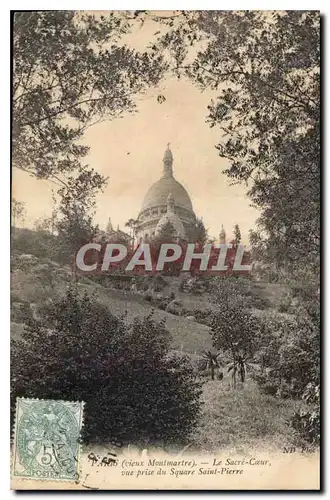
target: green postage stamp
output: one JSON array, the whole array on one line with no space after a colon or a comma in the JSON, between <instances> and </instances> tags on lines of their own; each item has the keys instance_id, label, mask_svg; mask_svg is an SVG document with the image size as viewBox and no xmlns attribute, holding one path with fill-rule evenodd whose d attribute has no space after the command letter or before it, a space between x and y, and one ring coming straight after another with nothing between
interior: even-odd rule
<instances>
[{"instance_id":1,"label":"green postage stamp","mask_svg":"<svg viewBox=\"0 0 330 500\"><path fill-rule=\"evenodd\" d=\"M71 402L63 401L17 398L16 407L15 432L13 454L13 467L12 472L14 476L35 479L62 480L78 480L79 473L80 434L83 416L83 402Z\"/></svg>"}]
</instances>

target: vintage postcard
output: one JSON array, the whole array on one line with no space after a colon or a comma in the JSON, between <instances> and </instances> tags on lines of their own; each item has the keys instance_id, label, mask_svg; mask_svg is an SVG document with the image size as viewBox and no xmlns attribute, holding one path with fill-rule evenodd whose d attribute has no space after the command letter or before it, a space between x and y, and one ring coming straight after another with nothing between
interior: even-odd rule
<instances>
[{"instance_id":1,"label":"vintage postcard","mask_svg":"<svg viewBox=\"0 0 330 500\"><path fill-rule=\"evenodd\" d=\"M12 169L11 232L11 489L20 490L320 490L320 15L319 11L47 11L12 12Z\"/></svg>"}]
</instances>

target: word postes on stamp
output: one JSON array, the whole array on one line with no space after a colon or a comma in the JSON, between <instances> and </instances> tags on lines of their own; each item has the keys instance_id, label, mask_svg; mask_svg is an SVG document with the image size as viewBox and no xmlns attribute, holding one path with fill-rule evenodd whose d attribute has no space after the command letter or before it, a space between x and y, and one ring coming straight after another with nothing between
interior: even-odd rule
<instances>
[{"instance_id":1,"label":"word postes on stamp","mask_svg":"<svg viewBox=\"0 0 330 500\"><path fill-rule=\"evenodd\" d=\"M13 475L32 479L65 480L76 480L79 476L79 469L80 433L82 424L83 408L83 402L74 402L17 398L16 406L15 437L13 455Z\"/></svg>"}]
</instances>

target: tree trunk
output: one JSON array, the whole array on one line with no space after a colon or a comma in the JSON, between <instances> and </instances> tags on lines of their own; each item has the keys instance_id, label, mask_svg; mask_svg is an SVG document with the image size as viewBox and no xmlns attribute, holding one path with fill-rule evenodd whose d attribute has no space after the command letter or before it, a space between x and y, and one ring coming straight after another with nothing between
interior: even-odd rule
<instances>
[{"instance_id":1,"label":"tree trunk","mask_svg":"<svg viewBox=\"0 0 330 500\"><path fill-rule=\"evenodd\" d=\"M236 373L237 363L236 356L235 352L232 352L233 366L232 372L233 388L236 388Z\"/></svg>"},{"instance_id":2,"label":"tree trunk","mask_svg":"<svg viewBox=\"0 0 330 500\"><path fill-rule=\"evenodd\" d=\"M214 367L212 363L210 369L211 367L211 380L214 380Z\"/></svg>"},{"instance_id":3,"label":"tree trunk","mask_svg":"<svg viewBox=\"0 0 330 500\"><path fill-rule=\"evenodd\" d=\"M244 365L241 365L240 373L241 377L241 381L243 385L244 384L245 378L245 370Z\"/></svg>"},{"instance_id":4,"label":"tree trunk","mask_svg":"<svg viewBox=\"0 0 330 500\"><path fill-rule=\"evenodd\" d=\"M236 362L234 362L233 367L233 376L232 374L233 382L233 388L236 389Z\"/></svg>"}]
</instances>

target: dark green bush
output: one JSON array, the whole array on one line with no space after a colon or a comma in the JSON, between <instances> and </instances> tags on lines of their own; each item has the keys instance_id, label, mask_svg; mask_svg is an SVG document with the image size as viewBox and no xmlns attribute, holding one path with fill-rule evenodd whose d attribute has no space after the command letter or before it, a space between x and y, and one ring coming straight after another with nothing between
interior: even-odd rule
<instances>
[{"instance_id":1,"label":"dark green bush","mask_svg":"<svg viewBox=\"0 0 330 500\"><path fill-rule=\"evenodd\" d=\"M200 388L194 380L193 370L187 359L168 356L170 336L163 322L156 323L151 315L128 324L125 320L112 315L106 307L86 296L80 297L76 289L70 288L62 299L45 308L40 321L30 321L21 341L12 341L12 406L16 397L28 397L85 401L85 412L83 438L85 442L106 442L113 438L136 444L165 443L182 443L194 428L198 417Z\"/></svg>"}]
</instances>

